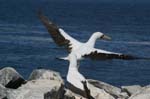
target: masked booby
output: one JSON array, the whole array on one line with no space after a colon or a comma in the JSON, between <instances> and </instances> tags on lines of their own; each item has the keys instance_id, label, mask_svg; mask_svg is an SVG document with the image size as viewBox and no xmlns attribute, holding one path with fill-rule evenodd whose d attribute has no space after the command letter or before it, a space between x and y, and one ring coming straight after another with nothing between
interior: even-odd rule
<instances>
[{"instance_id":1,"label":"masked booby","mask_svg":"<svg viewBox=\"0 0 150 99\"><path fill-rule=\"evenodd\" d=\"M90 58L94 60L112 59L122 59L129 60L136 59L140 59L142 58L134 57L136 56L126 55L121 53L117 53L94 48L96 40L99 39L101 39L110 40L111 38L107 36L100 32L96 32L92 34L92 35L86 43L84 43L80 42L67 34L64 30L60 28L55 24L51 21L45 16L40 12L38 14L39 18L44 25L47 29L49 34L50 34L54 41L58 46L62 46L66 48L69 53L74 52L76 55L78 60L80 60L86 57L86 58ZM68 57L64 57L66 58L62 58L62 59L67 60Z\"/></svg>"}]
</instances>

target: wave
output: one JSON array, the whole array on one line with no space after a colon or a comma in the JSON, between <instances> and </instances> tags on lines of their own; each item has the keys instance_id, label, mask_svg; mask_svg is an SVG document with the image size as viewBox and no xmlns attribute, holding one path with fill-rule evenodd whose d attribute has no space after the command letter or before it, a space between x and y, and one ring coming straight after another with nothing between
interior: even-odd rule
<instances>
[{"instance_id":1,"label":"wave","mask_svg":"<svg viewBox=\"0 0 150 99\"><path fill-rule=\"evenodd\" d=\"M122 44L127 44L140 45L150 45L150 41L110 41L112 42L108 41L110 42L106 41L104 41L102 42L109 43Z\"/></svg>"},{"instance_id":2,"label":"wave","mask_svg":"<svg viewBox=\"0 0 150 99\"><path fill-rule=\"evenodd\" d=\"M48 35L48 33L46 29L45 29L43 25L38 25L40 24L36 25L30 26L26 24L0 24L0 33L1 31L0 36L0 42L5 40L22 40L43 41L48 41L53 42L53 41L49 35L48 39L47 37L43 37L41 36ZM112 41L110 42L104 41L101 42L116 44L124 44L141 45L150 45L150 41ZM83 32L79 35L83 35L84 38L85 35L89 35L91 33L87 31L81 31ZM80 32L78 33L69 33L71 36L72 34L74 38L78 37ZM74 29L78 27L74 26L65 25L60 27L73 28L74 28ZM78 41L87 41L87 39L83 38L82 37L82 36L80 36L80 40Z\"/></svg>"},{"instance_id":3,"label":"wave","mask_svg":"<svg viewBox=\"0 0 150 99\"><path fill-rule=\"evenodd\" d=\"M26 55L12 54L6 54L1 56L5 58L5 60L9 61L7 60L16 61L21 59L25 59L36 58L34 57L41 59L46 59L52 57L49 55L44 55L46 54L38 55ZM0 60L3 60L3 58L0 58Z\"/></svg>"},{"instance_id":4,"label":"wave","mask_svg":"<svg viewBox=\"0 0 150 99\"><path fill-rule=\"evenodd\" d=\"M120 41L118 41L113 43L117 43L128 44L143 45L150 45L150 41L143 41L139 42L141 41L136 42L132 41L128 42Z\"/></svg>"},{"instance_id":5,"label":"wave","mask_svg":"<svg viewBox=\"0 0 150 99\"><path fill-rule=\"evenodd\" d=\"M44 41L53 42L53 40L51 38L43 37L29 36L16 36L10 35L2 36L1 34L0 38L0 42L4 42L7 41L5 42L14 41Z\"/></svg>"},{"instance_id":6,"label":"wave","mask_svg":"<svg viewBox=\"0 0 150 99\"><path fill-rule=\"evenodd\" d=\"M0 24L0 27L27 27L29 25L23 24L19 24L7 23L2 23L4 24Z\"/></svg>"},{"instance_id":7,"label":"wave","mask_svg":"<svg viewBox=\"0 0 150 99\"><path fill-rule=\"evenodd\" d=\"M1 35L0 38L0 42L4 42L15 41L34 41L45 42L49 41L47 42L54 42L52 38L50 37L44 37L40 36L42 37L36 36L26 36L14 35L16 36L12 35ZM106 41L101 41L105 43L118 44L124 44L139 45L150 45L150 41L140 41L142 42L138 41L110 41L112 42L108 41L110 42ZM83 40L78 40L81 41Z\"/></svg>"}]
</instances>

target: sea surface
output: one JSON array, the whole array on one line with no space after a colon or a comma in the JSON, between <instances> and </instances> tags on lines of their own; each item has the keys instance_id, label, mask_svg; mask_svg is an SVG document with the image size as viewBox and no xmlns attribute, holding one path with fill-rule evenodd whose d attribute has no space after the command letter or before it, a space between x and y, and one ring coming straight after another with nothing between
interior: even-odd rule
<instances>
[{"instance_id":1,"label":"sea surface","mask_svg":"<svg viewBox=\"0 0 150 99\"><path fill-rule=\"evenodd\" d=\"M44 26L42 25L37 16L37 12L39 9L52 20L56 23L62 28L70 35L82 42L86 42L92 34L93 32L100 31L111 37L112 41L97 40L96 44L96 48L98 48L110 51L133 55L141 57L150 57L150 4L144 3L121 3L91 2L64 2L45 0L38 0L34 1L24 0L1 0L0 3L0 68L4 67L9 66L13 67L21 74L27 79L32 71L37 68L42 68L51 69L60 72L63 78L65 79L67 74L68 66L68 61L63 61L57 60L56 57L65 56L68 54L65 49L59 47L55 44ZM138 84L143 85L150 84L150 60L118 60L114 59L112 60L108 60L94 61L86 59L86 60L81 61L80 68L80 72L87 78L100 80L117 86Z\"/></svg>"}]
</instances>

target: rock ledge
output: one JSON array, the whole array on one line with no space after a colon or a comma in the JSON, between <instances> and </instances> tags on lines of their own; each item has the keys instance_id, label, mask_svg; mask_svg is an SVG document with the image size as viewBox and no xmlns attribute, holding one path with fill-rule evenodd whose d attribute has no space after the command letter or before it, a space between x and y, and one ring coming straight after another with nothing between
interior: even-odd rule
<instances>
[{"instance_id":1,"label":"rock ledge","mask_svg":"<svg viewBox=\"0 0 150 99\"><path fill-rule=\"evenodd\" d=\"M64 87L64 81L62 78L59 73L51 70L41 69L36 69L32 72L27 81L23 79L23 77L14 69L10 67L6 67L0 70L0 99L82 99L86 99L82 97L81 96L74 93ZM113 86L104 82L90 79L88 79L88 86L91 91L91 95L95 98L93 99L150 99L150 85L148 86L143 87L139 85L127 86L123 86L120 88Z\"/></svg>"}]
</instances>

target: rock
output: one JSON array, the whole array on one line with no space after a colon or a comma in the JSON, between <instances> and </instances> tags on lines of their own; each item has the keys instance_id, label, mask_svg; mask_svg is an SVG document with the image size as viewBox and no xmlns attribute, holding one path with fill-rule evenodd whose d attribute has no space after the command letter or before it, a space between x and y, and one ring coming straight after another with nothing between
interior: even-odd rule
<instances>
[{"instance_id":1,"label":"rock","mask_svg":"<svg viewBox=\"0 0 150 99\"><path fill-rule=\"evenodd\" d=\"M150 86L145 86L147 87L143 87L142 90L139 91L132 95L129 99L150 99Z\"/></svg>"},{"instance_id":2,"label":"rock","mask_svg":"<svg viewBox=\"0 0 150 99\"><path fill-rule=\"evenodd\" d=\"M38 69L34 70L31 74L29 78L29 80L43 79L56 80L62 82L63 82L63 80L58 72L53 71L51 70L41 69Z\"/></svg>"},{"instance_id":3,"label":"rock","mask_svg":"<svg viewBox=\"0 0 150 99\"><path fill-rule=\"evenodd\" d=\"M111 85L100 81L89 79L88 78L88 82L94 86L98 88L102 89L106 92L113 96L115 98L119 98L124 99L128 97L127 93L121 91L121 89L117 87Z\"/></svg>"},{"instance_id":4,"label":"rock","mask_svg":"<svg viewBox=\"0 0 150 99\"><path fill-rule=\"evenodd\" d=\"M121 87L124 92L125 90L128 94L130 96L136 93L141 91L142 89L143 88L139 85L134 85L130 86L123 86Z\"/></svg>"},{"instance_id":5,"label":"rock","mask_svg":"<svg viewBox=\"0 0 150 99\"><path fill-rule=\"evenodd\" d=\"M77 94L76 94L68 89L65 89L64 99L81 99L81 97L83 98L82 99L84 98L81 96Z\"/></svg>"},{"instance_id":6,"label":"rock","mask_svg":"<svg viewBox=\"0 0 150 99\"><path fill-rule=\"evenodd\" d=\"M95 99L116 99L108 93L106 92L102 89L96 87L90 84L88 84L88 87L91 93L91 96ZM87 99L83 97L77 94L76 94L73 92L67 89L66 88L65 96L64 94L64 99Z\"/></svg>"},{"instance_id":7,"label":"rock","mask_svg":"<svg viewBox=\"0 0 150 99\"><path fill-rule=\"evenodd\" d=\"M30 76L29 81L25 84L18 88L17 90L9 91L7 97L9 99L61 99L59 98L63 97L64 91L64 83L60 75L59 74L59 73L49 70L40 69L38 70L34 70Z\"/></svg>"},{"instance_id":8,"label":"rock","mask_svg":"<svg viewBox=\"0 0 150 99\"><path fill-rule=\"evenodd\" d=\"M96 99L117 99L111 95L103 89L96 87L93 85L89 83L88 82L88 87L91 93L91 96L95 98Z\"/></svg>"},{"instance_id":9,"label":"rock","mask_svg":"<svg viewBox=\"0 0 150 99\"><path fill-rule=\"evenodd\" d=\"M21 75L14 69L10 67L6 67L0 70L0 84L1 84L6 87L9 88L15 89L19 87L20 86L22 86L20 85L25 83L25 81Z\"/></svg>"},{"instance_id":10,"label":"rock","mask_svg":"<svg viewBox=\"0 0 150 99\"><path fill-rule=\"evenodd\" d=\"M58 98L56 98L54 97L59 97L58 99L60 98L62 96L63 92L63 88L62 85L63 87L62 83L58 82L60 81L53 80L39 79L40 80L36 80L28 81L28 82L17 89L12 91L8 92L7 97L9 99L56 99ZM55 94L51 94L53 93L55 92Z\"/></svg>"},{"instance_id":11,"label":"rock","mask_svg":"<svg viewBox=\"0 0 150 99\"><path fill-rule=\"evenodd\" d=\"M0 99L1 99L5 98L7 94L7 90L4 86L0 84Z\"/></svg>"},{"instance_id":12,"label":"rock","mask_svg":"<svg viewBox=\"0 0 150 99\"><path fill-rule=\"evenodd\" d=\"M59 90L53 89L50 91L44 94L44 99L59 99L63 97L64 97L64 91L65 93L64 89L64 85L60 85L62 86L58 89Z\"/></svg>"}]
</instances>

